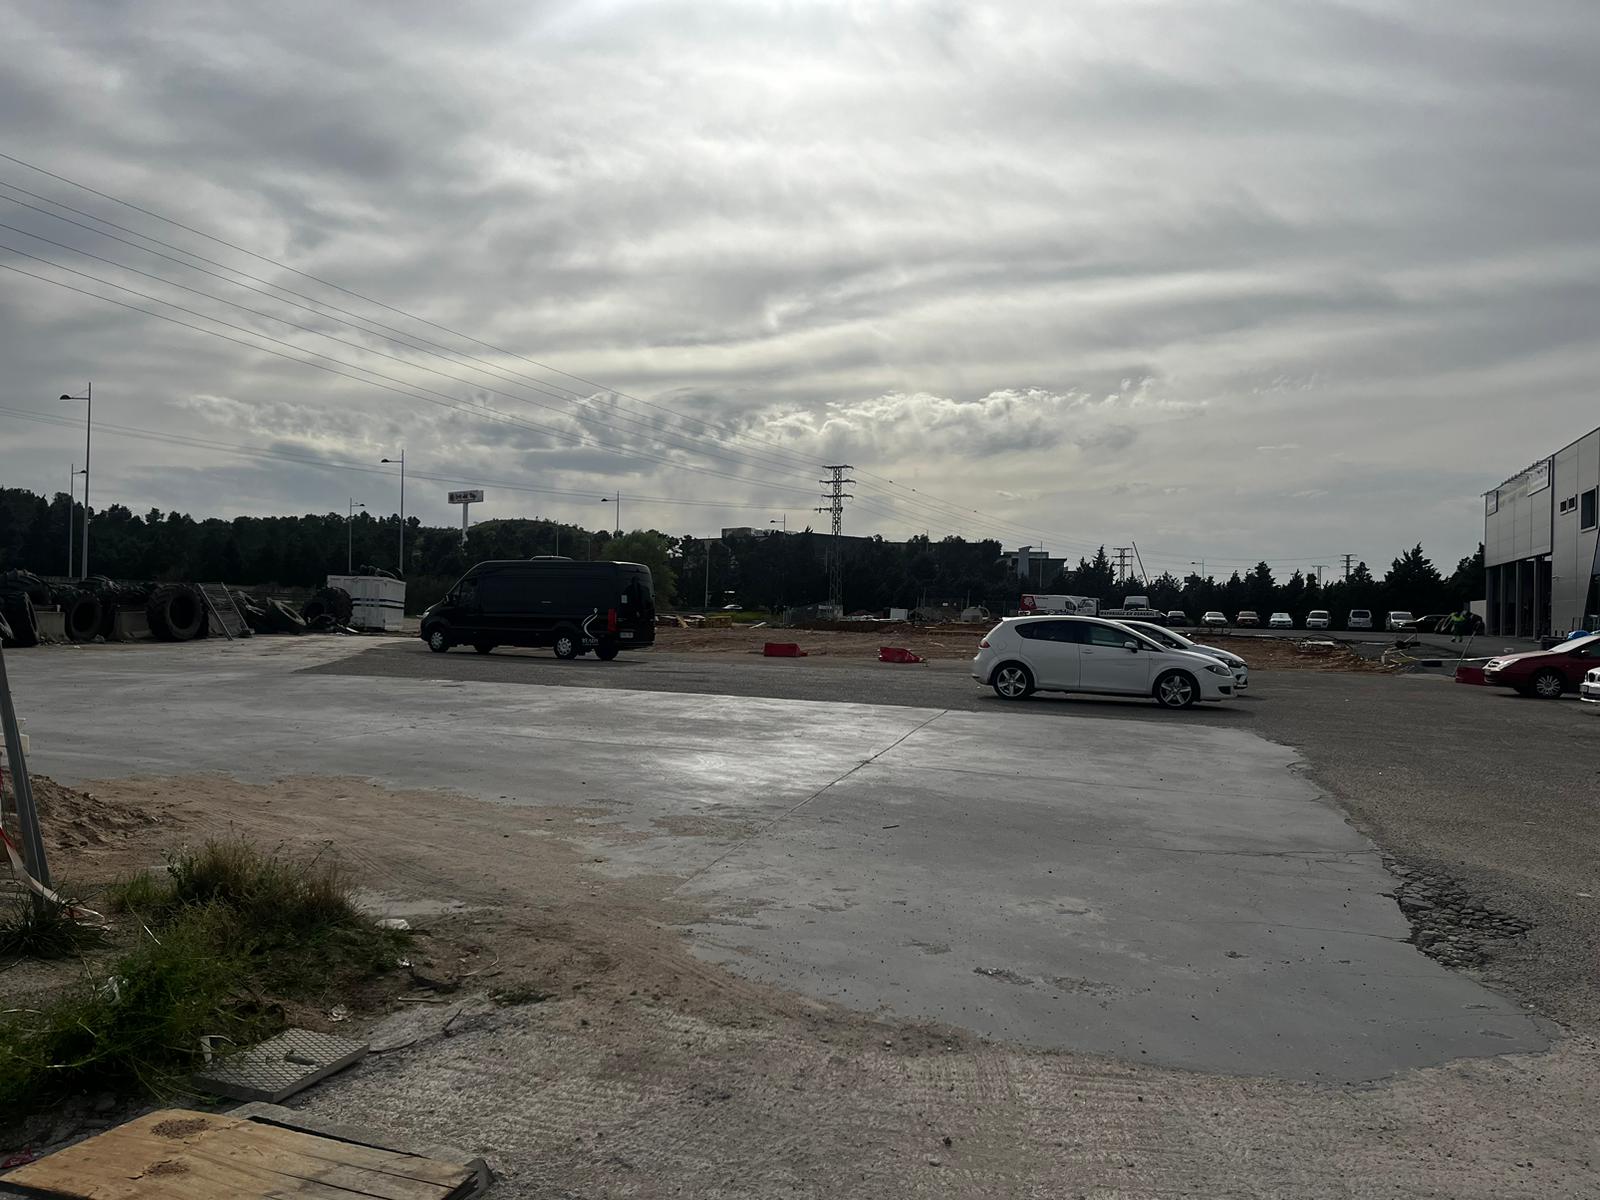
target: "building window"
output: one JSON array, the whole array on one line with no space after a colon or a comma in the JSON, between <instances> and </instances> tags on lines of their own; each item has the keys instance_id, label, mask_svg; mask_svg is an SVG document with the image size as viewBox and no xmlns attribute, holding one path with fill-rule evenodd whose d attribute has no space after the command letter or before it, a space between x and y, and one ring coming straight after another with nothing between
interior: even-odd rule
<instances>
[{"instance_id":1,"label":"building window","mask_svg":"<svg viewBox=\"0 0 1600 1200\"><path fill-rule=\"evenodd\" d=\"M1580 528L1585 530L1595 528L1597 521L1597 499L1600 499L1600 489L1590 489L1580 495Z\"/></svg>"},{"instance_id":2,"label":"building window","mask_svg":"<svg viewBox=\"0 0 1600 1200\"><path fill-rule=\"evenodd\" d=\"M1571 496L1561 500L1559 506L1559 515L1565 515L1577 510L1578 504L1577 496Z\"/></svg>"}]
</instances>

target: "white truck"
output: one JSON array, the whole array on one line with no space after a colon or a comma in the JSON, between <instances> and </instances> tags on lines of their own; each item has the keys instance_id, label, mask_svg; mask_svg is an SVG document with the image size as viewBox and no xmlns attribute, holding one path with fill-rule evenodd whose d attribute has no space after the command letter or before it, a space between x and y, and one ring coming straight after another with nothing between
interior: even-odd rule
<instances>
[{"instance_id":1,"label":"white truck","mask_svg":"<svg viewBox=\"0 0 1600 1200\"><path fill-rule=\"evenodd\" d=\"M1023 594L1018 610L1023 615L1079 615L1094 616L1099 615L1099 600L1090 597L1052 594Z\"/></svg>"},{"instance_id":2,"label":"white truck","mask_svg":"<svg viewBox=\"0 0 1600 1200\"><path fill-rule=\"evenodd\" d=\"M1148 596L1140 595L1129 595L1124 598L1123 606L1119 608L1101 610L1097 615L1112 620L1141 620L1162 623L1164 619L1164 612L1151 607Z\"/></svg>"}]
</instances>

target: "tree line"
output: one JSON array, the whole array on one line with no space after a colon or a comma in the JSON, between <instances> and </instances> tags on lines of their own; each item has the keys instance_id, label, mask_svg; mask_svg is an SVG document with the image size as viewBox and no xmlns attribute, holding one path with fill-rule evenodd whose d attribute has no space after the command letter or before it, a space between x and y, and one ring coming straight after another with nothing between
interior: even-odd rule
<instances>
[{"instance_id":1,"label":"tree line","mask_svg":"<svg viewBox=\"0 0 1600 1200\"><path fill-rule=\"evenodd\" d=\"M120 579L216 581L268 589L318 587L328 575L369 564L405 576L412 612L433 601L472 564L488 559L547 555L642 562L652 569L659 602L685 610L726 605L768 609L820 603L827 598L832 537L810 531L709 539L644 529L618 534L537 518L490 520L471 526L464 546L459 528L424 525L414 516L405 522L405 563L400 563L400 519L366 512L202 519L155 508L141 515L115 503L92 514L90 571ZM1046 580L1021 581L1003 559L1000 541L918 536L900 544L875 537L845 539L841 550L844 608L851 612L947 603L957 607L982 606L997 614L1015 610L1025 590L1084 595L1112 604L1139 590L1159 609L1182 609L1193 617L1208 609L1290 612L1298 622L1313 608L1327 608L1340 620L1350 608L1446 611L1484 595L1482 547L1444 578L1417 546L1397 557L1381 580L1360 563L1345 580L1319 586L1315 578L1296 571L1280 583L1265 562L1225 580L1165 574L1142 584L1118 580L1104 549ZM67 562L68 497L62 492L50 498L21 489L0 489L0 569L23 568L45 576L77 575L77 549L70 571ZM81 536L83 505L72 504L75 538Z\"/></svg>"}]
</instances>

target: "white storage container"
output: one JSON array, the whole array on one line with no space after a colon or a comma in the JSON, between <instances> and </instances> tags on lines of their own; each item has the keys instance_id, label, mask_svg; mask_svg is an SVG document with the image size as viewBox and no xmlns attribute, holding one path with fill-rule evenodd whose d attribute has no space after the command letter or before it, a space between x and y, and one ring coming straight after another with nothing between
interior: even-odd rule
<instances>
[{"instance_id":1,"label":"white storage container","mask_svg":"<svg viewBox=\"0 0 1600 1200\"><path fill-rule=\"evenodd\" d=\"M405 581L378 576L329 575L327 579L327 586L342 588L350 594L353 602L351 624L355 628L398 632L403 630L405 591Z\"/></svg>"}]
</instances>

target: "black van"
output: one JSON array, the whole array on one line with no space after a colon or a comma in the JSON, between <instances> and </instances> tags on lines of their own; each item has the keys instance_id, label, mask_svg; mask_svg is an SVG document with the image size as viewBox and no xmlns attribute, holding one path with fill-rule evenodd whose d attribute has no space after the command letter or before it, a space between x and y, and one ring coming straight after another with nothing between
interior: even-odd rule
<instances>
[{"instance_id":1,"label":"black van","mask_svg":"<svg viewBox=\"0 0 1600 1200\"><path fill-rule=\"evenodd\" d=\"M557 657L572 659L592 650L601 660L610 661L623 649L653 645L656 614L651 573L645 565L622 562L587 562L553 556L533 559L483 562L470 569L421 619L421 636L433 652L444 652L456 645L470 645L483 655L500 646L553 646Z\"/></svg>"}]
</instances>

